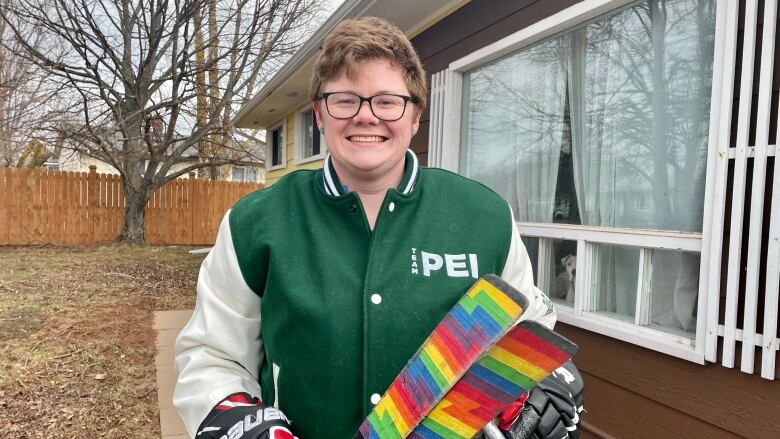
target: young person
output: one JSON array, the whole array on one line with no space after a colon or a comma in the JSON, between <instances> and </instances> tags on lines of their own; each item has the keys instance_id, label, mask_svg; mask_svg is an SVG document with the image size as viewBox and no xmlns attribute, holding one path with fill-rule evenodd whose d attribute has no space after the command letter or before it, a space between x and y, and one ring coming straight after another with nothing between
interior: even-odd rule
<instances>
[{"instance_id":1,"label":"young person","mask_svg":"<svg viewBox=\"0 0 780 439\"><path fill-rule=\"evenodd\" d=\"M321 170L292 172L267 189L250 194L235 205L223 219L214 248L203 263L199 276L197 304L192 319L178 338L176 364L179 374L174 400L190 433L205 437L259 437L287 437L290 428L303 439L351 438L374 404L440 320L480 276L495 272L527 296L530 304L523 316L553 327L556 312L547 297L533 285L531 266L507 203L485 186L444 170L421 168L409 145L419 126L427 95L426 75L412 46L400 30L384 20L371 17L341 22L326 38L312 78L310 99L329 154Z\"/></svg>"}]
</instances>

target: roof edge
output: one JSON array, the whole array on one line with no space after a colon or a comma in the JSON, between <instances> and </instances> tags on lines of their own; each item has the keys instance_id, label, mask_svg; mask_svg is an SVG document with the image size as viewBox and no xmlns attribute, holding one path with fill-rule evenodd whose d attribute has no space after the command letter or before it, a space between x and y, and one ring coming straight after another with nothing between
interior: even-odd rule
<instances>
[{"instance_id":1,"label":"roof edge","mask_svg":"<svg viewBox=\"0 0 780 439\"><path fill-rule=\"evenodd\" d=\"M281 85L308 60L318 51L325 37L340 21L357 15L362 11L374 4L378 0L345 0L343 4L332 14L282 67L251 99L242 106L236 115L231 119L234 126L240 125L246 117L259 103L272 94L274 90Z\"/></svg>"}]
</instances>

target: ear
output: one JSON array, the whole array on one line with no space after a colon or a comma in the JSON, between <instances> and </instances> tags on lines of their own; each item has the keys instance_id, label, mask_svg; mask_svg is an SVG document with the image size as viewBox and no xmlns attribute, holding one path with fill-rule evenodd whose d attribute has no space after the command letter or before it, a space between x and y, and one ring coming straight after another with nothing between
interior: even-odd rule
<instances>
[{"instance_id":1,"label":"ear","mask_svg":"<svg viewBox=\"0 0 780 439\"><path fill-rule=\"evenodd\" d=\"M315 119L318 127L322 128L323 127L323 123L320 110L321 110L321 102L323 101L314 101L312 104L312 109L314 113Z\"/></svg>"},{"instance_id":2,"label":"ear","mask_svg":"<svg viewBox=\"0 0 780 439\"><path fill-rule=\"evenodd\" d=\"M417 132L419 128L420 122L420 114L417 114L414 118L412 125L412 131Z\"/></svg>"}]
</instances>

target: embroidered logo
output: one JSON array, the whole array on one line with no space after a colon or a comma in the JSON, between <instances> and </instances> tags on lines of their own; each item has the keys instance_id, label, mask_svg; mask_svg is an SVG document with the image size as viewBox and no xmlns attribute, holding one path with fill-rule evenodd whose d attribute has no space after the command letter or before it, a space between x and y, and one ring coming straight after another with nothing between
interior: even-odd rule
<instances>
[{"instance_id":1,"label":"embroidered logo","mask_svg":"<svg viewBox=\"0 0 780 439\"><path fill-rule=\"evenodd\" d=\"M411 248L411 273L417 275L421 274L426 277L430 277L432 273L443 269L448 277L468 277L479 278L478 261L477 254L472 253L452 254L439 254L427 252L416 248Z\"/></svg>"}]
</instances>

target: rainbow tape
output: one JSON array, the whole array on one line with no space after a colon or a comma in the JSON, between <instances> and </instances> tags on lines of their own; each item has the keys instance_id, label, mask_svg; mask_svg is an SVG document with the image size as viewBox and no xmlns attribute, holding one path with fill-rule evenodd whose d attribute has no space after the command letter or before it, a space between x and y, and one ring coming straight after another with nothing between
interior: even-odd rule
<instances>
[{"instance_id":1,"label":"rainbow tape","mask_svg":"<svg viewBox=\"0 0 780 439\"><path fill-rule=\"evenodd\" d=\"M578 348L573 343L536 322L524 321L514 328L470 368L467 372L441 400L409 436L410 439L468 439L473 437L504 408L571 358Z\"/></svg>"},{"instance_id":2,"label":"rainbow tape","mask_svg":"<svg viewBox=\"0 0 780 439\"><path fill-rule=\"evenodd\" d=\"M527 299L520 293L496 275L486 275L477 281L438 325L394 381L361 426L356 437L384 439L406 438L484 352L494 345L514 324L527 306Z\"/></svg>"}]
</instances>

